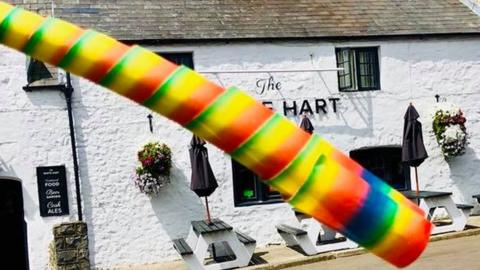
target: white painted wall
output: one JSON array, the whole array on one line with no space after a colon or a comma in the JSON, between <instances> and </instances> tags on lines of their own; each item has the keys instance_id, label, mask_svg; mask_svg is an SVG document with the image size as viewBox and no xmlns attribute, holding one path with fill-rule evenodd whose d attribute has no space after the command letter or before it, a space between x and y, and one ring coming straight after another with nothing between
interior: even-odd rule
<instances>
[{"instance_id":1,"label":"white painted wall","mask_svg":"<svg viewBox=\"0 0 480 270\"><path fill-rule=\"evenodd\" d=\"M282 85L281 95L273 91L263 98L277 102L330 97L341 98L337 114L315 115L313 120L317 133L322 134L342 150L348 151L359 147L401 143L403 116L409 102L413 102L420 114L424 129L424 137L430 157L419 169L421 189L453 191L456 202L474 203L470 195L480 192L480 128L478 104L480 100L480 60L479 39L458 39L460 38L398 41L378 41L337 43L321 42L243 43L165 46L153 48L158 51L193 51L196 70L219 69L335 68L334 46L380 46L381 70L381 91L352 93L338 93L336 72L295 74L272 74ZM79 154L85 218L89 226L91 261L97 267L147 263L178 258L169 239L185 236L189 227L189 221L204 218L203 204L189 188L190 171L187 148L191 134L177 125L159 116L154 117L155 133L154 137L168 144L173 150L174 163L172 183L164 189L158 198L151 199L138 192L131 179L136 163L136 150L149 135L147 115L149 111L86 81L75 78L74 108ZM58 92L26 93L20 88L26 84L25 59L21 54L0 47L0 156L1 174L17 176L23 180L31 270L45 269L47 262L47 246L52 237L52 225L76 218L74 184L66 107L64 97ZM235 208L233 204L232 176L230 159L218 150L209 146L211 162L220 186L210 199L213 216L220 218L257 239L260 246L281 241L274 228L275 223L292 221L293 216L287 203ZM470 135L470 144L466 154L448 163L443 158L431 132L430 112L434 104L436 93L462 107L467 118L467 128ZM71 216L62 218L41 218L39 214L35 167L61 164L67 165ZM235 83L255 95L255 83L257 78L268 78L268 74L222 74L207 76L227 86Z\"/></svg>"},{"instance_id":2,"label":"white painted wall","mask_svg":"<svg viewBox=\"0 0 480 270\"><path fill-rule=\"evenodd\" d=\"M480 1L478 0L460 0L463 4L470 8L472 11L478 15L480 15Z\"/></svg>"}]
</instances>

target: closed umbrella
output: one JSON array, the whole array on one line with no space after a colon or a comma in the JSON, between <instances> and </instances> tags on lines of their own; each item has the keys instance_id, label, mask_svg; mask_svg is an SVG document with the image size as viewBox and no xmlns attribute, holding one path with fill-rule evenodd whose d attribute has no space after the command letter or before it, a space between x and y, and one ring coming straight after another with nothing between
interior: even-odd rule
<instances>
[{"instance_id":1,"label":"closed umbrella","mask_svg":"<svg viewBox=\"0 0 480 270\"><path fill-rule=\"evenodd\" d=\"M302 115L302 119L299 127L306 131L307 132L311 134L312 134L314 129L313 125L309 119L306 115Z\"/></svg>"},{"instance_id":2,"label":"closed umbrella","mask_svg":"<svg viewBox=\"0 0 480 270\"><path fill-rule=\"evenodd\" d=\"M417 168L428 156L424 145L422 131L422 124L418 121L419 115L414 106L410 104L405 114L404 119L403 141L402 146L402 161L409 166L415 168L416 189L417 197L418 197L419 192L418 175Z\"/></svg>"},{"instance_id":3,"label":"closed umbrella","mask_svg":"<svg viewBox=\"0 0 480 270\"><path fill-rule=\"evenodd\" d=\"M218 186L218 185L210 165L208 158L208 152L205 146L206 142L202 139L194 135L191 140L190 145L189 151L192 171L191 176L191 184L190 188L200 197L205 197L206 208L207 212L207 217L209 224L211 220L207 197L213 193Z\"/></svg>"}]
</instances>

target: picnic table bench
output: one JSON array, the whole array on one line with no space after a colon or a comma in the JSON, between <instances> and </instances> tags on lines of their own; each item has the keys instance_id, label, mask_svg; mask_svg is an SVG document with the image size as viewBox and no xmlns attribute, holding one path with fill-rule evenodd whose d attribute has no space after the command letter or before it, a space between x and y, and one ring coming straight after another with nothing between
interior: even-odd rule
<instances>
[{"instance_id":1,"label":"picnic table bench","mask_svg":"<svg viewBox=\"0 0 480 270\"><path fill-rule=\"evenodd\" d=\"M400 191L404 196L416 203L417 199L420 202L419 207L425 212L426 216L429 220L433 220L436 208L444 208L453 222L451 224L442 226L437 226L432 230L432 234L444 233L454 231L462 231L465 227L469 216L473 207L472 205L462 204L455 204L453 200L451 192L425 191L419 191L418 196L416 191L410 190L405 191Z\"/></svg>"},{"instance_id":2,"label":"picnic table bench","mask_svg":"<svg viewBox=\"0 0 480 270\"><path fill-rule=\"evenodd\" d=\"M477 199L478 203L480 203L480 194L475 195L471 196L476 199Z\"/></svg>"},{"instance_id":3,"label":"picnic table bench","mask_svg":"<svg viewBox=\"0 0 480 270\"><path fill-rule=\"evenodd\" d=\"M277 231L289 247L298 246L308 255L314 255L322 252L326 252L336 250L352 248L358 247L358 244L344 237L337 237L338 233L327 226L319 222L310 216L304 214L294 209L295 216L297 220L297 226L292 226L284 224L280 224L276 225Z\"/></svg>"},{"instance_id":4,"label":"picnic table bench","mask_svg":"<svg viewBox=\"0 0 480 270\"><path fill-rule=\"evenodd\" d=\"M219 219L214 219L210 222L204 220L196 221L192 221L190 231L186 239L181 238L173 240L174 247L190 269L195 270L199 269L212 270L228 269L247 266L249 263L256 245L256 241L247 235L233 230L231 226ZM216 261L207 265L203 263L211 246L217 243L227 244L228 250L231 254L233 259L228 261Z\"/></svg>"}]
</instances>

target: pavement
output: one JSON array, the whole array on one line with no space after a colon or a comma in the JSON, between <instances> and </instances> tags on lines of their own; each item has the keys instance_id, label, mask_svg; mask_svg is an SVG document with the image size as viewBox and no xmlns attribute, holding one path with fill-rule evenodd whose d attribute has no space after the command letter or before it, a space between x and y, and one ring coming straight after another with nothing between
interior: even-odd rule
<instances>
[{"instance_id":1,"label":"pavement","mask_svg":"<svg viewBox=\"0 0 480 270\"><path fill-rule=\"evenodd\" d=\"M480 269L480 235L465 237L435 242L430 244L420 258L408 267L403 268L409 270L427 270L431 269L446 270L476 270ZM285 270L312 270L316 269L327 270L353 270L364 269L387 270L397 269L387 264L379 258L371 254L363 254L363 255L347 257L321 262L300 266L296 266L289 268L285 268Z\"/></svg>"},{"instance_id":2,"label":"pavement","mask_svg":"<svg viewBox=\"0 0 480 270\"><path fill-rule=\"evenodd\" d=\"M312 256L306 256L288 247L281 245L263 247L257 248L250 266L241 269L244 270L269 270L278 269L301 270L320 269L324 270L333 269L337 270L370 269L380 270L387 269L395 269L387 263L369 253L363 248L352 249L323 253ZM429 245L427 249L415 263L404 269L413 269L426 270L435 269L448 270L459 269L466 270L473 269L480 270L480 264L480 216L474 216L469 218L468 226L464 231L435 235L431 237ZM189 270L181 260L165 262L140 266L130 266L110 268L103 268L97 270Z\"/></svg>"}]
</instances>

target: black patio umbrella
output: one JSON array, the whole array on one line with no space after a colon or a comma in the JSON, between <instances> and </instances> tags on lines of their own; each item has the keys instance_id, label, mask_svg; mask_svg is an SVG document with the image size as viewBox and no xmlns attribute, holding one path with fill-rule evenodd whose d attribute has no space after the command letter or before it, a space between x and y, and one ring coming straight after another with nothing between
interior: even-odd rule
<instances>
[{"instance_id":1,"label":"black patio umbrella","mask_svg":"<svg viewBox=\"0 0 480 270\"><path fill-rule=\"evenodd\" d=\"M312 134L314 129L313 125L309 119L306 115L302 115L302 119L300 124L300 128L301 128L307 132L311 134Z\"/></svg>"},{"instance_id":2,"label":"black patio umbrella","mask_svg":"<svg viewBox=\"0 0 480 270\"><path fill-rule=\"evenodd\" d=\"M190 188L200 197L205 197L208 223L212 222L211 221L210 213L208 203L208 196L212 194L218 186L218 184L211 168L208 158L208 152L205 146L206 142L202 139L194 135L190 143L189 151L192 171L191 176L191 184Z\"/></svg>"},{"instance_id":3,"label":"black patio umbrella","mask_svg":"<svg viewBox=\"0 0 480 270\"><path fill-rule=\"evenodd\" d=\"M409 166L415 168L416 190L417 197L419 193L418 182L418 175L417 168L428 156L424 145L422 133L422 124L418 121L419 115L418 113L412 104L410 104L405 114L404 119L403 141L402 146L402 161Z\"/></svg>"}]
</instances>

